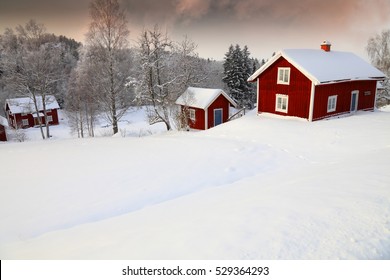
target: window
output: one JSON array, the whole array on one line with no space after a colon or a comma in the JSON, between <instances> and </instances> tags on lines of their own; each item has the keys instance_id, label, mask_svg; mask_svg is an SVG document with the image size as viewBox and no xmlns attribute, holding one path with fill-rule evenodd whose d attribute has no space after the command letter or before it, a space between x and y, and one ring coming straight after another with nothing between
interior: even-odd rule
<instances>
[{"instance_id":1,"label":"window","mask_svg":"<svg viewBox=\"0 0 390 280\"><path fill-rule=\"evenodd\" d=\"M328 98L327 111L328 113L333 112L337 111L336 110L337 100L337 95L332 95L334 96L329 96Z\"/></svg>"},{"instance_id":2,"label":"window","mask_svg":"<svg viewBox=\"0 0 390 280\"><path fill-rule=\"evenodd\" d=\"M195 109L189 109L189 116L192 121L195 121Z\"/></svg>"},{"instance_id":3,"label":"window","mask_svg":"<svg viewBox=\"0 0 390 280\"><path fill-rule=\"evenodd\" d=\"M288 85L289 84L290 76L290 68L280 68L282 67L278 68L278 74L277 83L280 84L284 84Z\"/></svg>"},{"instance_id":4,"label":"window","mask_svg":"<svg viewBox=\"0 0 390 280\"><path fill-rule=\"evenodd\" d=\"M29 126L29 124L28 119L22 119L22 126Z\"/></svg>"},{"instance_id":5,"label":"window","mask_svg":"<svg viewBox=\"0 0 390 280\"><path fill-rule=\"evenodd\" d=\"M53 117L51 116L47 116L47 121L48 123L53 122Z\"/></svg>"},{"instance_id":6,"label":"window","mask_svg":"<svg viewBox=\"0 0 390 280\"><path fill-rule=\"evenodd\" d=\"M288 107L288 96L286 95L280 94L276 94L276 106L275 110L279 112L287 113Z\"/></svg>"}]
</instances>

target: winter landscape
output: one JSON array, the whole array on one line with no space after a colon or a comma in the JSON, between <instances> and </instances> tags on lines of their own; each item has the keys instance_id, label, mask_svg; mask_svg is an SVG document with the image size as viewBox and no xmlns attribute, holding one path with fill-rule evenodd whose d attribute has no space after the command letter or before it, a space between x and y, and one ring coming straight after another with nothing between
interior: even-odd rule
<instances>
[{"instance_id":1,"label":"winter landscape","mask_svg":"<svg viewBox=\"0 0 390 280\"><path fill-rule=\"evenodd\" d=\"M376 112L359 112L355 115L312 123L296 118L282 118L267 114L258 115L253 111L239 119L203 132L165 132L142 137L136 136L99 137L92 139L62 139L70 132L65 123L52 130L53 139L47 142L41 141L0 144L2 178L0 204L0 259L390 259L390 173L390 107ZM139 122L122 126L130 132L132 127L139 131L142 127L143 111L133 112L133 120L138 116Z\"/></svg>"},{"instance_id":2,"label":"winter landscape","mask_svg":"<svg viewBox=\"0 0 390 280\"><path fill-rule=\"evenodd\" d=\"M60 0L20 1L0 0L0 175L0 259L15 260L273 260L390 260L390 2L381 0L329 1L217 0Z\"/></svg>"}]
</instances>

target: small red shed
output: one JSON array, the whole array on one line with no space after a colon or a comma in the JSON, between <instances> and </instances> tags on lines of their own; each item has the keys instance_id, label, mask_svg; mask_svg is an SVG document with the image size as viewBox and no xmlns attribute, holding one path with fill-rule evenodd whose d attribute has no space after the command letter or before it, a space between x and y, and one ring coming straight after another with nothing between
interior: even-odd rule
<instances>
[{"instance_id":1,"label":"small red shed","mask_svg":"<svg viewBox=\"0 0 390 280\"><path fill-rule=\"evenodd\" d=\"M190 87L177 99L176 104L181 105L181 110L188 110L188 124L190 128L202 130L208 129L228 121L230 114L230 106L237 107L236 102L221 89L198 88Z\"/></svg>"},{"instance_id":2,"label":"small red shed","mask_svg":"<svg viewBox=\"0 0 390 280\"><path fill-rule=\"evenodd\" d=\"M258 113L266 112L275 114L305 118L311 121L318 120L342 114L354 112L358 110L374 110L378 80L384 80L386 75L362 59L352 53L335 51L331 51L331 45L328 41L324 41L319 50L308 49L289 49L280 51L250 77L248 81L257 83L257 103Z\"/></svg>"},{"instance_id":3,"label":"small red shed","mask_svg":"<svg viewBox=\"0 0 390 280\"><path fill-rule=\"evenodd\" d=\"M8 123L6 119L4 117L0 116L0 141L7 141L6 128L7 126L8 128Z\"/></svg>"},{"instance_id":4,"label":"small red shed","mask_svg":"<svg viewBox=\"0 0 390 280\"><path fill-rule=\"evenodd\" d=\"M38 108L38 113L33 102L32 98L28 97L15 98L11 99L7 99L5 103L5 110L7 117L9 125L15 128L26 128L33 127L39 124L38 118L40 118L42 124L45 124L46 122L44 115L43 107L42 96L38 96L36 97ZM50 125L58 125L59 123L58 112L59 106L57 101L54 96L48 94L45 98L45 102L47 118L47 123Z\"/></svg>"}]
</instances>

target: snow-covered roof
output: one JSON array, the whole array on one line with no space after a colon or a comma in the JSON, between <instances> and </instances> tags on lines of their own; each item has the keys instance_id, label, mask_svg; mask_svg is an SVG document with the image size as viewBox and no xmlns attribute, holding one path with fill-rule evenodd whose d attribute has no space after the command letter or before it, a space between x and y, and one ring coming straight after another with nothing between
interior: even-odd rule
<instances>
[{"instance_id":1,"label":"snow-covered roof","mask_svg":"<svg viewBox=\"0 0 390 280\"><path fill-rule=\"evenodd\" d=\"M370 79L379 80L384 79L386 75L361 58L352 53L348 52L331 51L327 52L320 49L319 50L311 49L287 49L279 52L273 57L268 62L255 72L252 76L248 78L248 81L255 81L258 76L278 59L283 57L316 84L329 83L350 80L365 80Z\"/></svg>"},{"instance_id":2,"label":"snow-covered roof","mask_svg":"<svg viewBox=\"0 0 390 280\"><path fill-rule=\"evenodd\" d=\"M8 127L8 123L7 119L2 116L0 116L0 125L5 126L3 127Z\"/></svg>"},{"instance_id":3,"label":"snow-covered roof","mask_svg":"<svg viewBox=\"0 0 390 280\"><path fill-rule=\"evenodd\" d=\"M20 97L22 98L18 98L8 99L7 98L6 103L9 106L11 113L15 114L19 113L23 113L30 114L36 112L35 107L33 101L31 97ZM48 110L55 109L59 109L59 106L56 99L53 95L47 95L45 97L46 109ZM36 99L37 99L38 111L44 110L43 109L42 96L37 96Z\"/></svg>"},{"instance_id":4,"label":"snow-covered roof","mask_svg":"<svg viewBox=\"0 0 390 280\"><path fill-rule=\"evenodd\" d=\"M176 100L176 104L186 106L203 109L205 109L211 105L215 99L217 99L221 94L235 107L237 106L236 102L226 93L221 89L200 88L190 87Z\"/></svg>"}]
</instances>

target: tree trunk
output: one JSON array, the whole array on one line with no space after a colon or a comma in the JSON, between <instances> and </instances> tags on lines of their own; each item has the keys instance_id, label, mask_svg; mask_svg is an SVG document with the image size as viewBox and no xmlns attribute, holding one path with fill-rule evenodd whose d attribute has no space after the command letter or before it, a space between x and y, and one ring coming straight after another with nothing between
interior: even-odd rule
<instances>
[{"instance_id":1,"label":"tree trunk","mask_svg":"<svg viewBox=\"0 0 390 280\"><path fill-rule=\"evenodd\" d=\"M45 120L46 130L46 138L49 139L50 137L49 123L48 123L46 107L46 96L44 95L42 95L42 99L43 111Z\"/></svg>"},{"instance_id":2,"label":"tree trunk","mask_svg":"<svg viewBox=\"0 0 390 280\"><path fill-rule=\"evenodd\" d=\"M42 139L45 140L45 137L42 125L42 123L41 119L39 115L39 111L38 109L36 97L35 93L34 93L30 91L30 92L32 96L33 101L37 116L39 126L41 133Z\"/></svg>"}]
</instances>

